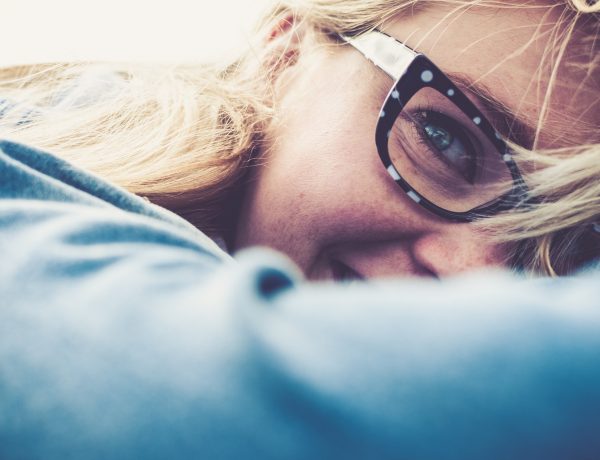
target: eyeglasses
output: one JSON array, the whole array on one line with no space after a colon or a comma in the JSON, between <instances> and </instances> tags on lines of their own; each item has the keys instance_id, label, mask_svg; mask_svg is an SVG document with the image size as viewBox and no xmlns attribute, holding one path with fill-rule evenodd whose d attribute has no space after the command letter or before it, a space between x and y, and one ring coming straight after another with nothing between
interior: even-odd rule
<instances>
[{"instance_id":1,"label":"eyeglasses","mask_svg":"<svg viewBox=\"0 0 600 460\"><path fill-rule=\"evenodd\" d=\"M439 69L424 55L416 52L394 38L377 30L356 37L340 36L340 38L355 48L393 79L394 83L383 104L376 127L376 145L383 164L396 183L417 203L437 215L455 221L470 221L513 208L523 203L528 190L506 143L473 102Z\"/></svg>"}]
</instances>

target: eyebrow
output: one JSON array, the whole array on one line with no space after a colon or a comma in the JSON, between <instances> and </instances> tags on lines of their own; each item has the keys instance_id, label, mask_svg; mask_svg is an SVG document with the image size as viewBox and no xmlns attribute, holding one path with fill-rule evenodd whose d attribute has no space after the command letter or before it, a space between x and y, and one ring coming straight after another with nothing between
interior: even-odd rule
<instances>
[{"instance_id":1,"label":"eyebrow","mask_svg":"<svg viewBox=\"0 0 600 460\"><path fill-rule=\"evenodd\" d=\"M495 128L505 137L518 145L529 149L533 147L535 138L536 129L532 123L519 116L510 107L507 103L495 97L489 87L480 82L477 82L463 73L453 72L444 72L450 79L466 93L473 95L486 112L494 122L499 123Z\"/></svg>"}]
</instances>

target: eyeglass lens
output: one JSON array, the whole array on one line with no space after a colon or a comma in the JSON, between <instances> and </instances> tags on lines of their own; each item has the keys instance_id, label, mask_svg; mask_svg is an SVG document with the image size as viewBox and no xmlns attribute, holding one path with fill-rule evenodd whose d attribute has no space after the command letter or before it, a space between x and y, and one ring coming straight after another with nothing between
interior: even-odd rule
<instances>
[{"instance_id":1,"label":"eyeglass lens","mask_svg":"<svg viewBox=\"0 0 600 460\"><path fill-rule=\"evenodd\" d=\"M510 171L498 149L477 126L482 121L477 118L471 119L445 95L432 88L427 87L420 90L411 98L397 118L389 136L388 147L391 160L397 170L410 185L420 194L439 207L455 212L465 212L490 202L509 191L512 186L512 177Z\"/></svg>"}]
</instances>

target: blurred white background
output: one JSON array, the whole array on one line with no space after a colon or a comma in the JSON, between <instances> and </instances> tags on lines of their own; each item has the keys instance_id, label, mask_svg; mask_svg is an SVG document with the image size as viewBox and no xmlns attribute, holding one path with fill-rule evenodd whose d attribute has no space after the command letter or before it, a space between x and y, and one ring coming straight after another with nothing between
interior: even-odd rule
<instances>
[{"instance_id":1,"label":"blurred white background","mask_svg":"<svg viewBox=\"0 0 600 460\"><path fill-rule=\"evenodd\" d=\"M120 60L181 62L209 59L225 54L230 54L248 41L249 32L257 19L272 0L47 0L0 0L0 66L25 63L82 60Z\"/></svg>"}]
</instances>

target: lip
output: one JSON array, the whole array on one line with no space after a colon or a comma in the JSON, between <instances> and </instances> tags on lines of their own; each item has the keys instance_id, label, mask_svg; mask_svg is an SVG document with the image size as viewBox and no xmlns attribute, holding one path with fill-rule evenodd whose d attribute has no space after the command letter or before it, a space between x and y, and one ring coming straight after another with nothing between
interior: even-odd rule
<instances>
[{"instance_id":1,"label":"lip","mask_svg":"<svg viewBox=\"0 0 600 460\"><path fill-rule=\"evenodd\" d=\"M330 265L332 277L337 282L348 282L364 280L366 279L364 276L352 267L338 259L330 259L329 265Z\"/></svg>"},{"instance_id":2,"label":"lip","mask_svg":"<svg viewBox=\"0 0 600 460\"><path fill-rule=\"evenodd\" d=\"M355 242L348 243L343 241L326 247L321 250L313 263L309 272L315 275L313 279L328 280L340 282L365 281L379 279L419 277L439 279L440 274L435 271L435 267L430 266L417 258L415 253L408 244L399 247L393 246L391 251L387 249L391 248L386 245L386 241L373 243L368 242L363 245Z\"/></svg>"},{"instance_id":3,"label":"lip","mask_svg":"<svg viewBox=\"0 0 600 460\"><path fill-rule=\"evenodd\" d=\"M338 258L329 258L329 266L332 279L337 282L343 282L364 281L369 278L360 272L353 266ZM438 274L424 265L415 262L401 275L396 276L411 277L424 277L428 278L439 279Z\"/></svg>"}]
</instances>

